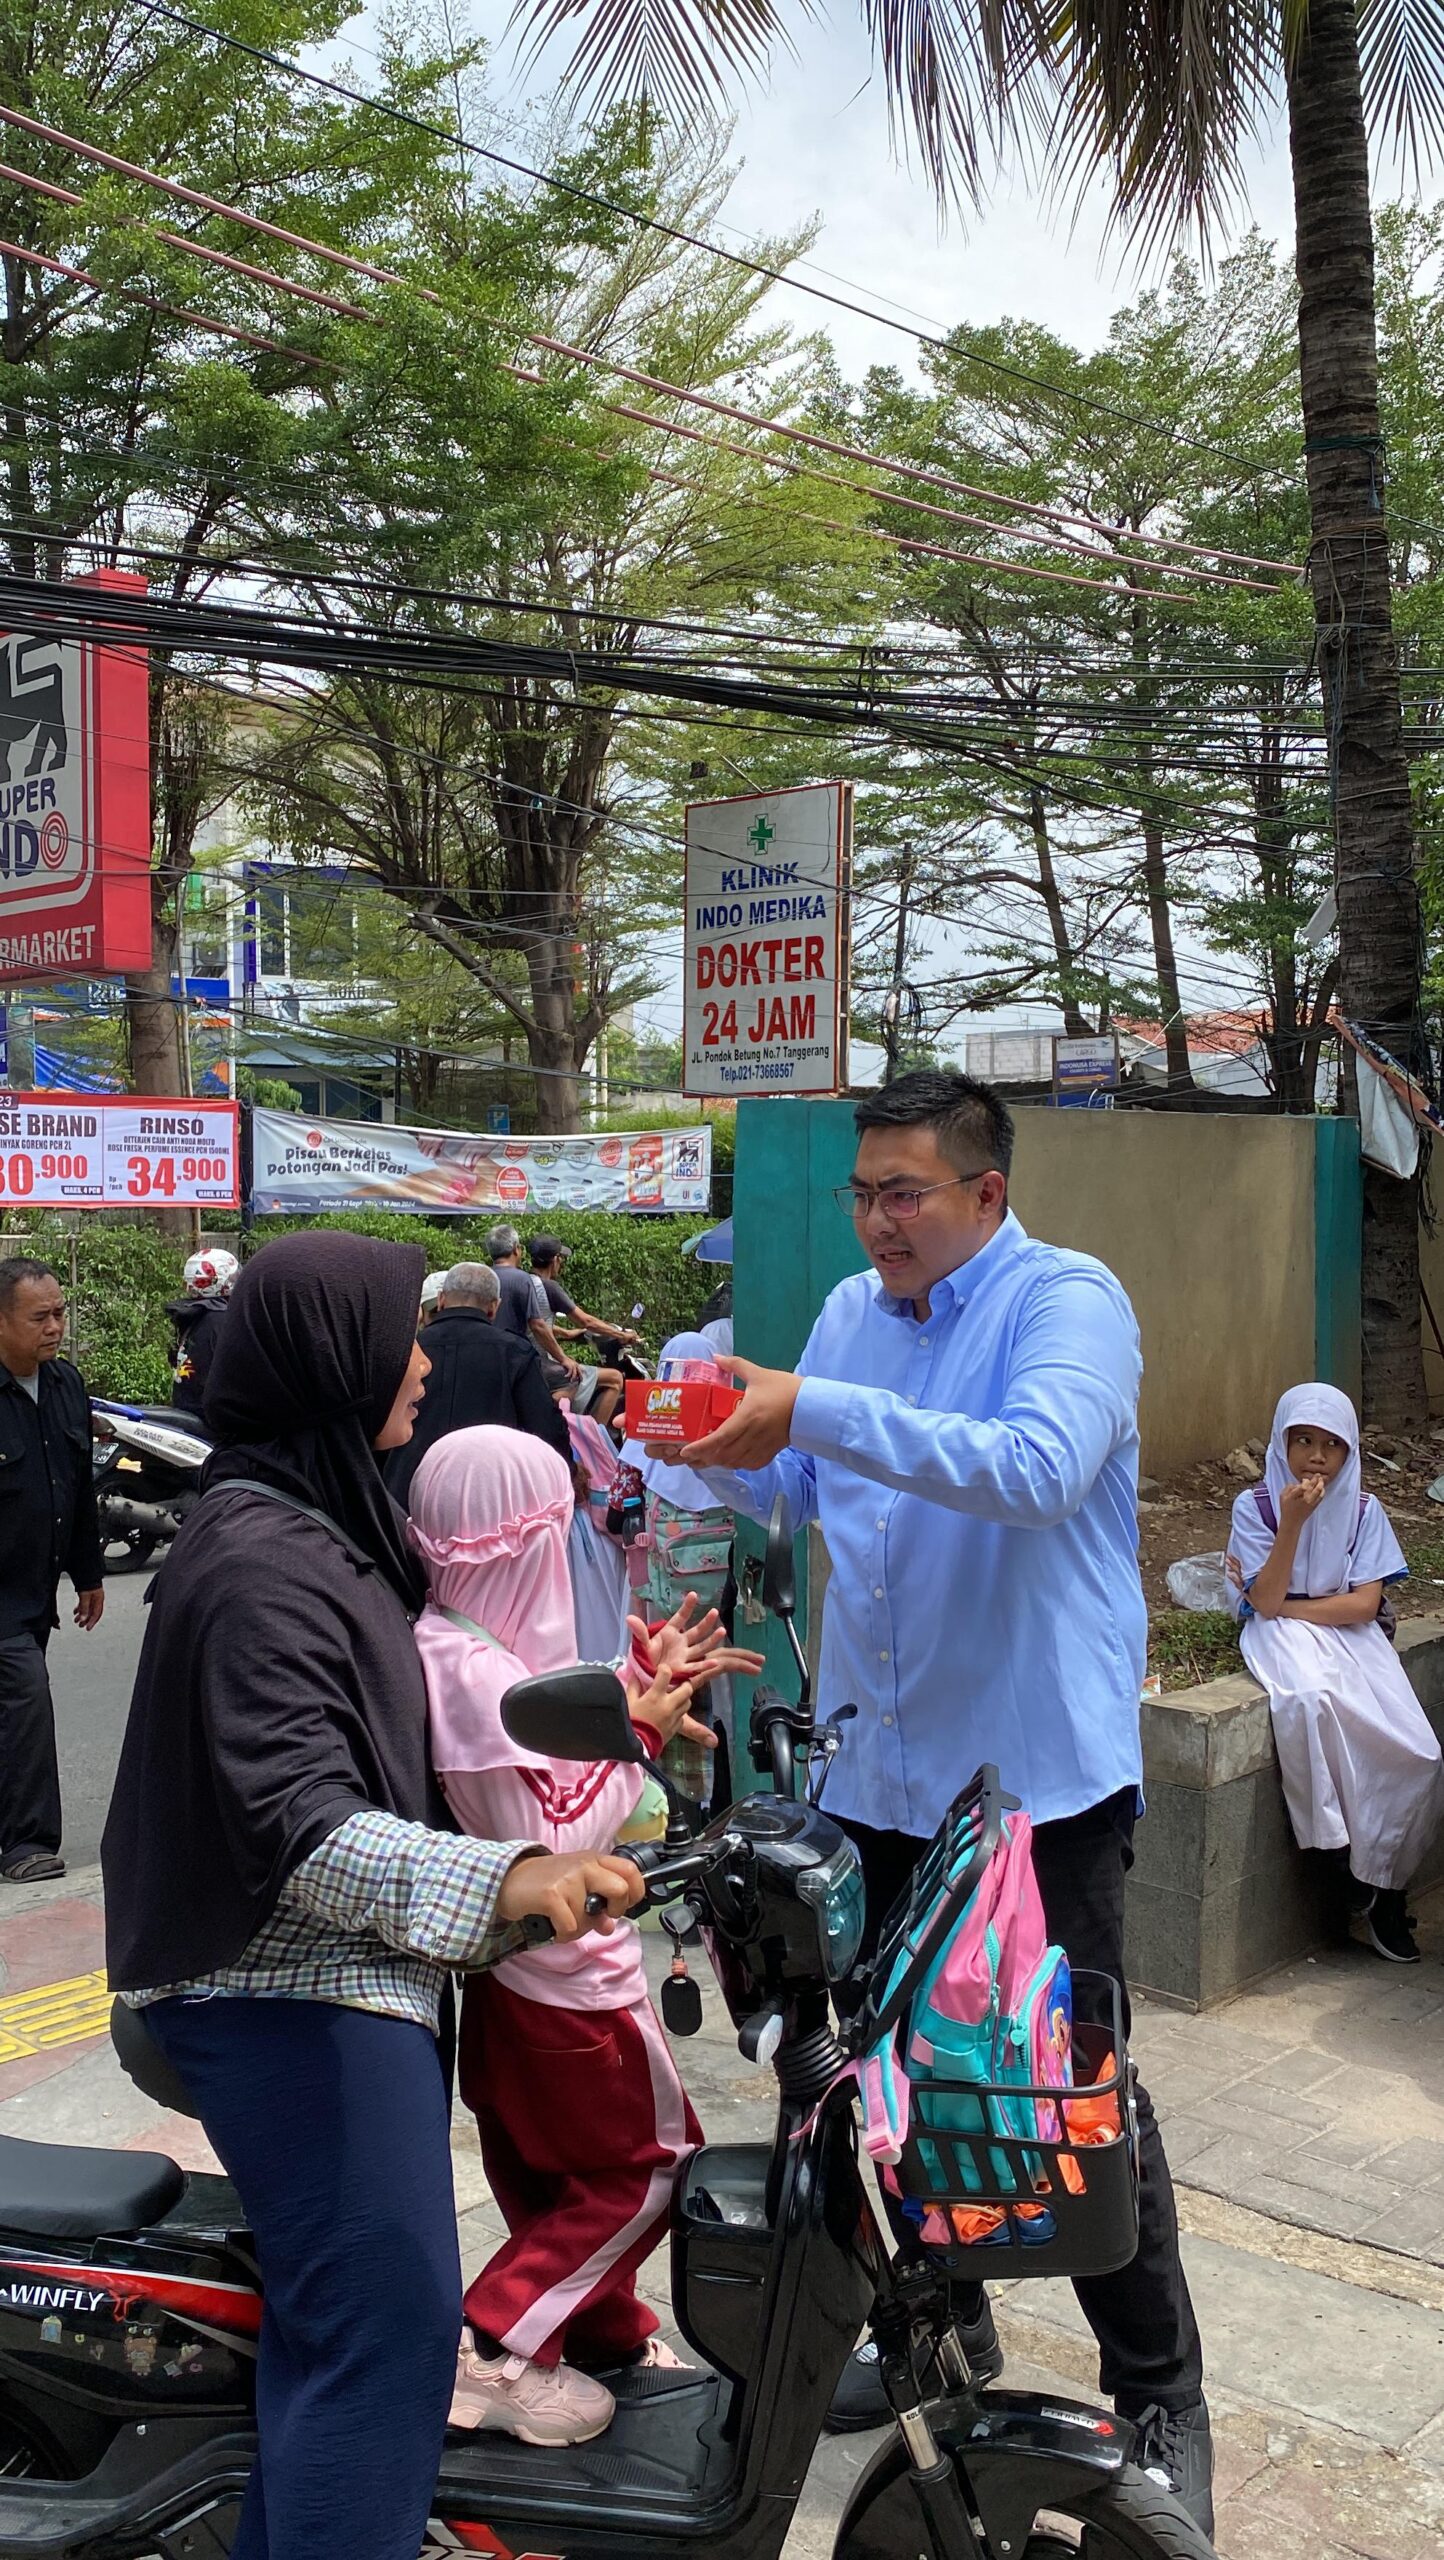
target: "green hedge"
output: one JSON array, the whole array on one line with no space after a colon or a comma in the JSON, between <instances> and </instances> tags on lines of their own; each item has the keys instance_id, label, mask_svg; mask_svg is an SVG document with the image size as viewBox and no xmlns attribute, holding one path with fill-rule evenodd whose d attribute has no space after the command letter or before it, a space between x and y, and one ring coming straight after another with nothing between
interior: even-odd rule
<instances>
[{"instance_id":1,"label":"green hedge","mask_svg":"<svg viewBox=\"0 0 1444 2560\"><path fill-rule=\"evenodd\" d=\"M524 1241L532 1233L551 1233L572 1248L564 1283L590 1313L624 1325L638 1301L646 1308L638 1327L653 1354L670 1335L695 1325L701 1305L724 1273L681 1254L681 1245L713 1223L704 1217L638 1217L594 1211L558 1211L518 1223ZM423 1246L429 1269L444 1269L461 1260L486 1260L485 1238L497 1218L429 1220L404 1214L367 1211L310 1220L262 1219L253 1230L249 1249L259 1249L268 1236L321 1224Z\"/></svg>"},{"instance_id":2,"label":"green hedge","mask_svg":"<svg viewBox=\"0 0 1444 2560\"><path fill-rule=\"evenodd\" d=\"M166 1302L180 1295L187 1245L144 1226L110 1224L97 1214L72 1234L55 1215L7 1216L0 1253L23 1252L52 1263L72 1299L70 1354L79 1361L92 1392L138 1402L169 1401L171 1328L164 1312ZM553 1232L574 1249L565 1275L573 1293L591 1312L625 1325L635 1302L646 1307L639 1329L653 1354L669 1335L692 1326L722 1271L682 1256L680 1246L710 1223L701 1217L634 1218L616 1213L560 1211L530 1222L521 1232ZM483 1260L491 1218L438 1221L379 1211L306 1220L261 1219L243 1243L247 1253L261 1249L270 1237L315 1225L332 1226L422 1246L431 1270L468 1259Z\"/></svg>"}]
</instances>

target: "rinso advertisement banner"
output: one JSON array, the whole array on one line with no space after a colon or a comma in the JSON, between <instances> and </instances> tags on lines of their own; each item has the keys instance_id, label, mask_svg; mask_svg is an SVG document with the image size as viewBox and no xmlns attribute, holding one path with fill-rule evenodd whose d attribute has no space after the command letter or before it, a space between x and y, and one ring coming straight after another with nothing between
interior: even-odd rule
<instances>
[{"instance_id":1,"label":"rinso advertisement banner","mask_svg":"<svg viewBox=\"0 0 1444 2560\"><path fill-rule=\"evenodd\" d=\"M691 804L686 813L683 1087L691 1095L737 1097L752 1093L829 1094L847 1085L847 1055L852 785L825 782L779 792Z\"/></svg>"},{"instance_id":2,"label":"rinso advertisement banner","mask_svg":"<svg viewBox=\"0 0 1444 2560\"><path fill-rule=\"evenodd\" d=\"M0 982L149 969L152 958L147 651L143 646L108 644L104 639L103 595L145 596L146 580L121 571L102 571L74 583L78 614L95 615L97 638L77 641L19 628L0 631Z\"/></svg>"},{"instance_id":3,"label":"rinso advertisement banner","mask_svg":"<svg viewBox=\"0 0 1444 2560\"><path fill-rule=\"evenodd\" d=\"M553 1138L463 1134L381 1124L316 1120L257 1108L252 1115L252 1207L257 1214L295 1214L370 1206L437 1214L537 1215L560 1209L591 1209L638 1213L710 1211L711 1128Z\"/></svg>"},{"instance_id":4,"label":"rinso advertisement banner","mask_svg":"<svg viewBox=\"0 0 1444 2560\"><path fill-rule=\"evenodd\" d=\"M0 1093L0 1207L235 1208L239 1200L236 1104L231 1102L131 1095L100 1096L47 1091L24 1094Z\"/></svg>"}]
</instances>

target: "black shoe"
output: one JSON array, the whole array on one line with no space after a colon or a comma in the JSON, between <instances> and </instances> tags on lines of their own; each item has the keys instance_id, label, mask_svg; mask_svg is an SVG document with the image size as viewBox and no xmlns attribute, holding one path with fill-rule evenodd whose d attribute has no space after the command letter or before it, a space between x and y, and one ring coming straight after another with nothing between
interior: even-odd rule
<instances>
[{"instance_id":1,"label":"black shoe","mask_svg":"<svg viewBox=\"0 0 1444 2560\"><path fill-rule=\"evenodd\" d=\"M1408 1915L1408 1906L1400 1892L1377 1892L1367 1911L1365 1930L1375 1955L1385 1957L1385 1964L1418 1964L1418 1949L1413 1941L1413 1921Z\"/></svg>"},{"instance_id":2,"label":"black shoe","mask_svg":"<svg viewBox=\"0 0 1444 2560\"><path fill-rule=\"evenodd\" d=\"M1214 2460L1209 2413L1203 2397L1181 2411L1167 2411L1154 2404L1130 2416L1139 2438L1135 2459L1138 2466L1177 2495L1183 2508L1211 2541L1214 2530L1212 2486Z\"/></svg>"},{"instance_id":3,"label":"black shoe","mask_svg":"<svg viewBox=\"0 0 1444 2560\"><path fill-rule=\"evenodd\" d=\"M1415 1941L1403 1890L1379 1890L1374 1896L1366 1917L1366 1932L1373 1950L1383 1959L1399 1964L1412 1964L1420 1962L1420 1953Z\"/></svg>"},{"instance_id":4,"label":"black shoe","mask_svg":"<svg viewBox=\"0 0 1444 2560\"><path fill-rule=\"evenodd\" d=\"M869 2338L853 2351L836 2388L823 2428L829 2434L863 2431L891 2424L893 2414L882 2383L878 2346ZM1003 2370L1003 2357L990 2307L986 2303L977 2322L957 2322L959 2336L976 2384L996 2380ZM937 2388L936 2376L928 2387Z\"/></svg>"}]
</instances>

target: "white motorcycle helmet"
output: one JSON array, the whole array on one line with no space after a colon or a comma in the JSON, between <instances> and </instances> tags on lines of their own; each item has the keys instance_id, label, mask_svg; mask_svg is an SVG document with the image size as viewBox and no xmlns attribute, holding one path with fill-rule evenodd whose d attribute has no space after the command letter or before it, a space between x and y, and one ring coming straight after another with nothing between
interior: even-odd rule
<instances>
[{"instance_id":1,"label":"white motorcycle helmet","mask_svg":"<svg viewBox=\"0 0 1444 2560\"><path fill-rule=\"evenodd\" d=\"M196 1252L188 1258L184 1266L183 1278L187 1295L211 1303L224 1303L229 1297L240 1269L238 1258L226 1250Z\"/></svg>"}]
</instances>

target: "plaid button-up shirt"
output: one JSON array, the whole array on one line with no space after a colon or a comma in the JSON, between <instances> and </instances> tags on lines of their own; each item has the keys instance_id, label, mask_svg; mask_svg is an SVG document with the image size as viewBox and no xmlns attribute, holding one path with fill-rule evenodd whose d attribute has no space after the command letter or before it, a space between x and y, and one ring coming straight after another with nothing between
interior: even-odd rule
<instances>
[{"instance_id":1,"label":"plaid button-up shirt","mask_svg":"<svg viewBox=\"0 0 1444 2560\"><path fill-rule=\"evenodd\" d=\"M277 1909L235 1963L201 1977L123 1994L129 2006L140 2007L171 1997L292 1998L358 2008L437 2030L442 1983L448 1971L483 1968L527 1944L520 1926L494 1922L502 1881L518 1857L536 1844L487 1841L441 1833L370 1808L343 1822L287 1879Z\"/></svg>"}]
</instances>

